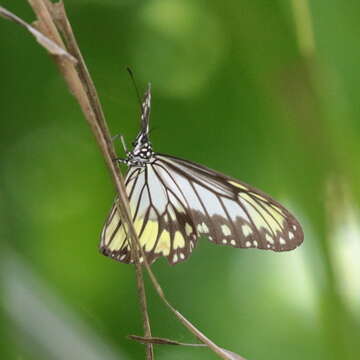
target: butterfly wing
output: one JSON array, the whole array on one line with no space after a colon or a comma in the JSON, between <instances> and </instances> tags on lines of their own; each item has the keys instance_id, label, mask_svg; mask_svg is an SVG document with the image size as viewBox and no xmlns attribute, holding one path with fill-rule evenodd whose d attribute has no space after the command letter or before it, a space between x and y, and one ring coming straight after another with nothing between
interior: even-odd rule
<instances>
[{"instance_id":1,"label":"butterfly wing","mask_svg":"<svg viewBox=\"0 0 360 360\"><path fill-rule=\"evenodd\" d=\"M256 248L277 251L293 250L303 242L303 233L300 225L293 215L280 204L267 195L252 187L201 165L168 155L156 154L155 161L143 168L130 169L126 178L126 186L136 232L150 263L160 256L166 256L171 265L187 259L195 247L198 238L203 235L214 243L241 248ZM104 254L126 263L134 262L131 258L128 233L121 221L116 206L113 206L102 233L100 248Z\"/></svg>"},{"instance_id":2,"label":"butterfly wing","mask_svg":"<svg viewBox=\"0 0 360 360\"><path fill-rule=\"evenodd\" d=\"M188 210L199 235L206 235L209 240L218 244L228 245L241 248L256 248L277 251L286 251L294 249L303 242L303 232L299 223L293 215L279 203L264 193L244 183L198 164L172 156L157 154L157 164L172 178L173 186L177 186L183 198L188 200Z\"/></svg>"},{"instance_id":3,"label":"butterfly wing","mask_svg":"<svg viewBox=\"0 0 360 360\"><path fill-rule=\"evenodd\" d=\"M150 164L143 168L130 169L126 177L125 182L135 229L149 263L153 262L160 256L166 256L170 264L174 264L187 258L195 246L197 238L196 229L186 207L186 203L179 199L172 189L168 187L158 175L154 166ZM126 227L122 222L115 202L111 210L102 232L100 248L103 254L125 263L133 263L130 248L130 241Z\"/></svg>"}]
</instances>

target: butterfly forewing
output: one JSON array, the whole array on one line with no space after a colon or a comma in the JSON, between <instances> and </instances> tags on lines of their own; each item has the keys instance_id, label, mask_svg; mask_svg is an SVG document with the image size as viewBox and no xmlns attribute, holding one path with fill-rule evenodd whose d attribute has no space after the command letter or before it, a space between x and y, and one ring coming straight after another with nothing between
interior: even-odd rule
<instances>
[{"instance_id":1,"label":"butterfly forewing","mask_svg":"<svg viewBox=\"0 0 360 360\"><path fill-rule=\"evenodd\" d=\"M189 200L191 212L199 234L207 235L210 240L220 244L231 245L237 247L250 248L252 247L277 251L284 251L294 249L303 242L303 233L300 225L292 214L272 198L258 190L246 184L200 165L175 157L164 155L157 155L160 162L168 166L177 183L181 184L181 188L184 195Z\"/></svg>"}]
</instances>

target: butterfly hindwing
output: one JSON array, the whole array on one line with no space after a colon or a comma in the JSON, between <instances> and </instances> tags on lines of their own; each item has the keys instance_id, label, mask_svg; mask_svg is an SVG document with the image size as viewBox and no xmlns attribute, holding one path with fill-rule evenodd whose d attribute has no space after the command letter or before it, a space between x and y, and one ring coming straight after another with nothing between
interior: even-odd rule
<instances>
[{"instance_id":1,"label":"butterfly hindwing","mask_svg":"<svg viewBox=\"0 0 360 360\"><path fill-rule=\"evenodd\" d=\"M125 181L135 229L149 263L154 261L160 256L166 256L171 265L186 260L196 245L197 236L196 229L191 218L186 210L186 206L181 199L177 198L176 194L161 181L153 167L149 165L146 169L129 170ZM100 248L104 254L122 262L129 263L133 262L131 255L128 232L120 218L115 202L104 227L101 238Z\"/></svg>"}]
</instances>

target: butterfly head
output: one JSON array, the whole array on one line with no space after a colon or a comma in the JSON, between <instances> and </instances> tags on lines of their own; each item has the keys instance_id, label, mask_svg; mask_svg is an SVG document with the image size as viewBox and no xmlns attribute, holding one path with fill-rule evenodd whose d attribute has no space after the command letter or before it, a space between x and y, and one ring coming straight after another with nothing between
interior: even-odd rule
<instances>
[{"instance_id":1,"label":"butterfly head","mask_svg":"<svg viewBox=\"0 0 360 360\"><path fill-rule=\"evenodd\" d=\"M131 166L137 166L142 167L146 165L147 163L151 162L153 157L154 153L152 149L152 146L146 133L140 132L133 143L133 149L127 153L126 163Z\"/></svg>"}]
</instances>

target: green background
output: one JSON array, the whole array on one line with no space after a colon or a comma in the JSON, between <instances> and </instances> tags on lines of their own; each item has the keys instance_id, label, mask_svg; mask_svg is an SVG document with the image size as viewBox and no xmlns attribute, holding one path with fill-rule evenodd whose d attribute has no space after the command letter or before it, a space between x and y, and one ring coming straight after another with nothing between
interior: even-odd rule
<instances>
[{"instance_id":1,"label":"green background","mask_svg":"<svg viewBox=\"0 0 360 360\"><path fill-rule=\"evenodd\" d=\"M130 144L138 129L139 109L134 89L124 67L133 67L140 90L151 80L153 92L152 115L152 140L155 151L171 154L195 161L240 179L267 192L290 208L304 225L305 243L295 251L282 254L215 246L203 238L189 261L170 268L164 258L154 264L153 269L172 304L215 342L252 360L309 359L360 359L360 218L358 208L360 197L360 108L359 104L360 82L360 1L255 0L200 1L180 0L135 1L131 0L66 0L65 4L81 48L97 87L112 133L122 133ZM52 61L24 29L0 18L0 269L1 273L0 354L1 359L144 359L144 346L126 339L127 334L143 334L133 267L115 262L98 253L99 234L114 196L114 188L98 148L77 104L70 94ZM147 280L150 317L154 335L185 342L196 341L164 306ZM205 348L157 346L155 359L216 359L215 355ZM2 5L30 22L34 17L26 1L2 0Z\"/></svg>"}]
</instances>

